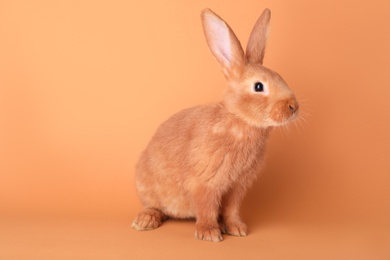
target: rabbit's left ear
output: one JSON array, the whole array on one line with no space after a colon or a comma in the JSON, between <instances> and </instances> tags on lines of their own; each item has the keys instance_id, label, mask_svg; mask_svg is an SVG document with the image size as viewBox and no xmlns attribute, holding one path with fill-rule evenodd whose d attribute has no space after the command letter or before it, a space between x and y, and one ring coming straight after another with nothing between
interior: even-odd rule
<instances>
[{"instance_id":1,"label":"rabbit's left ear","mask_svg":"<svg viewBox=\"0 0 390 260\"><path fill-rule=\"evenodd\" d=\"M263 62L265 51L266 43L268 35L269 28L269 24L271 13L269 9L265 9L261 15L258 19L252 30L247 46L246 51L246 57L249 62L254 63L258 63L262 64Z\"/></svg>"},{"instance_id":2,"label":"rabbit's left ear","mask_svg":"<svg viewBox=\"0 0 390 260\"><path fill-rule=\"evenodd\" d=\"M209 9L202 10L202 22L205 36L209 47L212 53L221 65L226 76L230 77L234 75L244 67L245 63L245 57L244 52L238 39L228 24L216 14Z\"/></svg>"}]
</instances>

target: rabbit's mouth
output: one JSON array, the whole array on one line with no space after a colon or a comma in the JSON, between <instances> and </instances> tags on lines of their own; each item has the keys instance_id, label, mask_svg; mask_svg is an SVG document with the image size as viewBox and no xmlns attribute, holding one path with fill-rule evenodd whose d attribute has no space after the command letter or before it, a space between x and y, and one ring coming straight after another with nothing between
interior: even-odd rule
<instances>
[{"instance_id":1,"label":"rabbit's mouth","mask_svg":"<svg viewBox=\"0 0 390 260\"><path fill-rule=\"evenodd\" d=\"M270 114L270 118L274 123L275 126L278 126L286 124L294 120L298 117L299 108L299 104L296 99L293 97L292 98L285 100L278 101L274 106Z\"/></svg>"}]
</instances>

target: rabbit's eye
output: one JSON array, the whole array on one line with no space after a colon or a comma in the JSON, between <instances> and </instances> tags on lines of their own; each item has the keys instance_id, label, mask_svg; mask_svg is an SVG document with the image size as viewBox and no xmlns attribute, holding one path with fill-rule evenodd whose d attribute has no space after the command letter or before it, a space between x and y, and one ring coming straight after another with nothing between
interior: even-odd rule
<instances>
[{"instance_id":1,"label":"rabbit's eye","mask_svg":"<svg viewBox=\"0 0 390 260\"><path fill-rule=\"evenodd\" d=\"M257 82L254 84L254 88L255 92L262 92L264 91L264 87L263 83L259 82Z\"/></svg>"}]
</instances>

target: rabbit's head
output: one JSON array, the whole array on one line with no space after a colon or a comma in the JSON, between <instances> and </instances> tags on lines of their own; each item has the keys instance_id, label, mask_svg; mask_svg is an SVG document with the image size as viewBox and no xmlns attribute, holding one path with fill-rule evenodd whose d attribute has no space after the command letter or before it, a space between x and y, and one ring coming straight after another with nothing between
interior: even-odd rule
<instances>
[{"instance_id":1,"label":"rabbit's head","mask_svg":"<svg viewBox=\"0 0 390 260\"><path fill-rule=\"evenodd\" d=\"M238 39L228 24L217 15L209 9L202 10L202 22L207 42L212 53L221 65L229 86L226 91L223 102L227 109L251 125L262 127L279 126L292 120L297 117L299 105L293 93L279 74L262 65L264 56L268 31L268 26L270 19L270 9L265 9L255 24L250 36L245 53Z\"/></svg>"}]
</instances>

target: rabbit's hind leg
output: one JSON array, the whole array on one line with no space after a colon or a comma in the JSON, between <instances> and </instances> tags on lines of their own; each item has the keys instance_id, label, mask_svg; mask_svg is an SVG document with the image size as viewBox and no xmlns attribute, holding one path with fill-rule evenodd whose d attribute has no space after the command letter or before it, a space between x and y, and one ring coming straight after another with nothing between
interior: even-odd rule
<instances>
[{"instance_id":1,"label":"rabbit's hind leg","mask_svg":"<svg viewBox=\"0 0 390 260\"><path fill-rule=\"evenodd\" d=\"M159 210L152 208L147 208L138 213L138 215L132 224L132 227L138 231L145 231L152 230L158 228L167 217Z\"/></svg>"}]
</instances>

